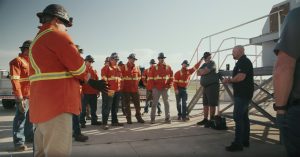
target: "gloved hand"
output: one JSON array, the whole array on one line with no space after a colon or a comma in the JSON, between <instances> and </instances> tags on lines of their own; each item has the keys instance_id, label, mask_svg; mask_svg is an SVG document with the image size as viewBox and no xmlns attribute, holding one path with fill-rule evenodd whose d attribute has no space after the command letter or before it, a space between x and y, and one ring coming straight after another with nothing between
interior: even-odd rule
<instances>
[{"instance_id":1,"label":"gloved hand","mask_svg":"<svg viewBox=\"0 0 300 157\"><path fill-rule=\"evenodd\" d=\"M16 99L16 105L18 108L19 112L24 113L25 111L25 102L21 99Z\"/></svg>"},{"instance_id":2,"label":"gloved hand","mask_svg":"<svg viewBox=\"0 0 300 157\"><path fill-rule=\"evenodd\" d=\"M102 92L103 93L107 93L108 91L108 89L109 85L103 80L97 80L89 79L87 83L89 85L93 88Z\"/></svg>"}]
</instances>

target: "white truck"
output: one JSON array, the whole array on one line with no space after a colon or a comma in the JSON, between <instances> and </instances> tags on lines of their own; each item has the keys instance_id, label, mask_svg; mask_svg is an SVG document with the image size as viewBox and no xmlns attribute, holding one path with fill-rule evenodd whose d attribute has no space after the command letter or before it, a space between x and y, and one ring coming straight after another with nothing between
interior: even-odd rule
<instances>
[{"instance_id":1,"label":"white truck","mask_svg":"<svg viewBox=\"0 0 300 157\"><path fill-rule=\"evenodd\" d=\"M2 106L6 109L10 109L14 108L15 104L15 97L13 92L11 83L10 78L9 72L6 70L0 69L0 98L2 101Z\"/></svg>"}]
</instances>

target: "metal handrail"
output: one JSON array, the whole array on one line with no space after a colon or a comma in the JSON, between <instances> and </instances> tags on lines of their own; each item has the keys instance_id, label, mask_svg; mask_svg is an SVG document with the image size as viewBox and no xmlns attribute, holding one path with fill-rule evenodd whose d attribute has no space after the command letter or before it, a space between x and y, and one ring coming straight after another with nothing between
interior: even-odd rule
<instances>
[{"instance_id":1,"label":"metal handrail","mask_svg":"<svg viewBox=\"0 0 300 157\"><path fill-rule=\"evenodd\" d=\"M225 41L229 40L230 39L234 39L236 42L236 38L237 39L249 40L249 38L235 37L231 37L223 39L221 43L216 51L216 52L219 51L219 50Z\"/></svg>"},{"instance_id":2,"label":"metal handrail","mask_svg":"<svg viewBox=\"0 0 300 157\"><path fill-rule=\"evenodd\" d=\"M257 57L252 61L252 65L254 63L257 63L258 56L259 57L263 56L262 55L262 50L258 55L257 53Z\"/></svg>"},{"instance_id":3,"label":"metal handrail","mask_svg":"<svg viewBox=\"0 0 300 157\"><path fill-rule=\"evenodd\" d=\"M219 54L218 52L222 52L220 50L220 49L224 42L230 39L234 39L235 44L233 45L236 45L236 40L239 39L248 40L249 42L249 38L234 37L231 37L224 39L221 43L216 51L216 54L217 52L218 54L218 68L219 70L221 66L220 65L220 53ZM215 56L214 54L213 58Z\"/></svg>"},{"instance_id":4,"label":"metal handrail","mask_svg":"<svg viewBox=\"0 0 300 157\"><path fill-rule=\"evenodd\" d=\"M218 69L220 69L222 67L228 56L232 55L231 54L227 54L225 58L224 58L222 63L221 64L217 63L219 64ZM256 62L258 57L260 57L262 52L258 53L260 54L251 55L247 54L247 56L255 56L256 57L252 63ZM234 48L226 48L228 49L224 49L217 52L220 52L225 51L233 49ZM247 44L243 45L244 47L249 46L253 46L250 44Z\"/></svg>"},{"instance_id":5,"label":"metal handrail","mask_svg":"<svg viewBox=\"0 0 300 157\"><path fill-rule=\"evenodd\" d=\"M270 14L265 15L255 19L249 21L238 25L233 27L231 27L222 31L206 36L200 39L200 40L193 54L191 59L190 60L191 63L194 58L196 54L197 52L198 54L199 48L201 44L204 39L209 38L211 41L211 37L218 35L223 33L234 29L248 24L259 20L270 16L276 14L278 14L279 17L281 11L283 11L283 9L278 11L277 11ZM209 42L210 44L210 50L211 48L211 42ZM280 24L282 23L278 23L280 29Z\"/></svg>"},{"instance_id":6,"label":"metal handrail","mask_svg":"<svg viewBox=\"0 0 300 157\"><path fill-rule=\"evenodd\" d=\"M249 21L238 25L213 34L206 36L200 39L196 48L190 60L190 64L192 62L196 54L197 54L197 63L198 61L198 54L200 46L203 40L209 38L209 44L210 52L215 55L212 56L213 59L218 52L218 57L220 54L220 52L225 51L233 49L231 48L220 50L221 47L225 41L231 39L235 39L235 46L236 44L236 39L246 39L250 40L248 38L244 38L232 37L227 38L222 41L218 48L215 52L211 52L211 39L212 37L226 32L237 28L251 23L257 21L275 14L279 14L277 15L280 16L280 12L284 10L280 10L275 12L274 12L270 14L265 15L255 19ZM254 62L257 62L257 58L262 55L257 55ZM195 77L196 73L194 73L191 78L193 80ZM218 70L222 65L220 67L219 61L218 59L218 65L219 63ZM251 44L247 44L243 46L248 46ZM280 24L282 23L278 23L280 29ZM255 46L255 51L257 51L256 48ZM224 62L226 61L222 61ZM225 63L221 63L223 64Z\"/></svg>"},{"instance_id":7,"label":"metal handrail","mask_svg":"<svg viewBox=\"0 0 300 157\"><path fill-rule=\"evenodd\" d=\"M212 54L212 59L214 58L216 54L219 54L219 52L231 50L233 48L229 48L220 50L219 49L224 42L225 41L231 39L249 39L247 38L233 37L229 37L231 38L227 38L222 41L217 51L213 52L211 52ZM224 63L226 59L229 55L230 55L232 54L228 54L228 56L227 54L224 60L223 59L222 65L218 66L218 69L220 69ZM194 79L196 75L196 73L194 73L191 78L191 80L195 80ZM245 47L248 46L252 46L249 44L244 45ZM219 65L219 60L218 63Z\"/></svg>"}]
</instances>

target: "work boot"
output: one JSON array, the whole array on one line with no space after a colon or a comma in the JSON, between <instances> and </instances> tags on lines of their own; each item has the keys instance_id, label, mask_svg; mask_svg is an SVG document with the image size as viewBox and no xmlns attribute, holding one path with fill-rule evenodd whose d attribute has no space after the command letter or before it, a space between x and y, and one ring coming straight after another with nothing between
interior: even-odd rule
<instances>
[{"instance_id":1,"label":"work boot","mask_svg":"<svg viewBox=\"0 0 300 157\"><path fill-rule=\"evenodd\" d=\"M84 134L78 134L80 135L75 135L74 139L76 140L74 141L82 142L86 142L88 140L88 136L82 135Z\"/></svg>"},{"instance_id":2,"label":"work boot","mask_svg":"<svg viewBox=\"0 0 300 157\"><path fill-rule=\"evenodd\" d=\"M183 118L180 116L178 116L177 120L181 120Z\"/></svg>"},{"instance_id":3,"label":"work boot","mask_svg":"<svg viewBox=\"0 0 300 157\"><path fill-rule=\"evenodd\" d=\"M132 124L132 122L131 117L126 118L127 120L127 124Z\"/></svg>"},{"instance_id":4,"label":"work boot","mask_svg":"<svg viewBox=\"0 0 300 157\"><path fill-rule=\"evenodd\" d=\"M137 117L137 122L140 123L145 123L145 122L141 117Z\"/></svg>"},{"instance_id":5,"label":"work boot","mask_svg":"<svg viewBox=\"0 0 300 157\"><path fill-rule=\"evenodd\" d=\"M197 123L197 125L205 125L208 121L208 119L204 118L203 120Z\"/></svg>"},{"instance_id":6,"label":"work boot","mask_svg":"<svg viewBox=\"0 0 300 157\"><path fill-rule=\"evenodd\" d=\"M103 124L102 126L103 130L108 130L109 128L110 127L106 124Z\"/></svg>"},{"instance_id":7,"label":"work boot","mask_svg":"<svg viewBox=\"0 0 300 157\"><path fill-rule=\"evenodd\" d=\"M185 117L181 119L184 121L189 121L190 120L189 117Z\"/></svg>"},{"instance_id":8,"label":"work boot","mask_svg":"<svg viewBox=\"0 0 300 157\"><path fill-rule=\"evenodd\" d=\"M248 140L247 142L243 142L243 146L248 148L249 146L250 148L250 144Z\"/></svg>"},{"instance_id":9,"label":"work boot","mask_svg":"<svg viewBox=\"0 0 300 157\"><path fill-rule=\"evenodd\" d=\"M21 145L15 146L15 151L26 151L27 150L27 146L23 144L24 145Z\"/></svg>"},{"instance_id":10,"label":"work boot","mask_svg":"<svg viewBox=\"0 0 300 157\"><path fill-rule=\"evenodd\" d=\"M209 128L212 127L213 124L211 120L208 120L204 125L205 128Z\"/></svg>"},{"instance_id":11,"label":"work boot","mask_svg":"<svg viewBox=\"0 0 300 157\"><path fill-rule=\"evenodd\" d=\"M173 122L168 118L166 120L165 118L165 123L170 124Z\"/></svg>"},{"instance_id":12,"label":"work boot","mask_svg":"<svg viewBox=\"0 0 300 157\"><path fill-rule=\"evenodd\" d=\"M148 112L149 111L146 112L145 110L142 114L142 115L146 115Z\"/></svg>"},{"instance_id":13,"label":"work boot","mask_svg":"<svg viewBox=\"0 0 300 157\"><path fill-rule=\"evenodd\" d=\"M82 123L81 126L81 128L86 128L86 124Z\"/></svg>"},{"instance_id":14,"label":"work boot","mask_svg":"<svg viewBox=\"0 0 300 157\"><path fill-rule=\"evenodd\" d=\"M226 151L234 152L237 151L242 151L243 150L243 146L235 143L233 143L229 146L225 147Z\"/></svg>"},{"instance_id":15,"label":"work boot","mask_svg":"<svg viewBox=\"0 0 300 157\"><path fill-rule=\"evenodd\" d=\"M98 121L94 122L92 122L91 125L102 125L102 122Z\"/></svg>"},{"instance_id":16,"label":"work boot","mask_svg":"<svg viewBox=\"0 0 300 157\"><path fill-rule=\"evenodd\" d=\"M151 119L151 124L155 124L155 120L153 119Z\"/></svg>"},{"instance_id":17,"label":"work boot","mask_svg":"<svg viewBox=\"0 0 300 157\"><path fill-rule=\"evenodd\" d=\"M160 110L158 113L158 116L161 116L162 112Z\"/></svg>"}]
</instances>

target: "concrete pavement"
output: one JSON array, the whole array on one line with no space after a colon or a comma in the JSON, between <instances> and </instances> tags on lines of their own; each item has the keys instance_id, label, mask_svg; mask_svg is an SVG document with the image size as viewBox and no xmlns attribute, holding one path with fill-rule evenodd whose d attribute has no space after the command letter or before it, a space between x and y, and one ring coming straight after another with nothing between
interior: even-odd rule
<instances>
[{"instance_id":1,"label":"concrete pavement","mask_svg":"<svg viewBox=\"0 0 300 157\"><path fill-rule=\"evenodd\" d=\"M241 152L226 152L224 147L230 144L234 136L232 120L227 119L229 129L225 131L220 131L195 125L197 121L202 119L201 111L193 111L191 115L191 120L187 122L177 121L175 103L171 98L170 102L171 108L172 124L164 124L164 114L157 116L157 124L150 124L150 114L142 116L146 120L145 124L138 124L133 116L133 124L122 127L112 127L108 130L104 130L99 126L92 126L87 123L87 128L82 129L82 133L89 136L89 141L82 143L74 141L73 144L72 156L92 156L115 157L154 157L165 156L184 157L203 156L216 157L220 156L225 157L246 157L261 156L284 157L285 153L284 147L278 143L279 133L277 129L251 124L251 136L250 147ZM14 156L18 157L25 156L32 156L32 145L29 144L30 148L27 152L16 152L13 150L12 137L12 123L14 110L5 110L0 104L0 157L9 157ZM119 113L119 118L120 122L126 122L126 118ZM134 109L132 111L134 116Z\"/></svg>"}]
</instances>

